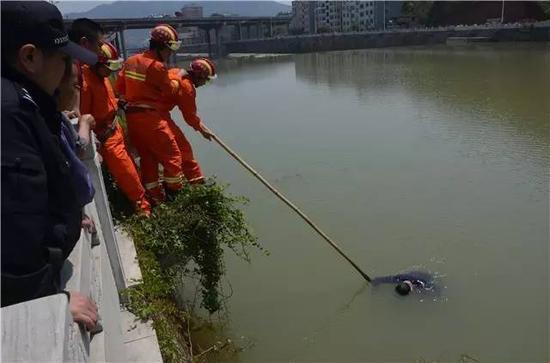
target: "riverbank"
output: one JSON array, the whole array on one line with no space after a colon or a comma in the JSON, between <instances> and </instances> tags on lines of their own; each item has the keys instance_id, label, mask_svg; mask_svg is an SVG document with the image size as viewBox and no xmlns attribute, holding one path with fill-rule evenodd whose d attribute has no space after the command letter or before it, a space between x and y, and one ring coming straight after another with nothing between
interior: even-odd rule
<instances>
[{"instance_id":1,"label":"riverbank","mask_svg":"<svg viewBox=\"0 0 550 363\"><path fill-rule=\"evenodd\" d=\"M455 37L464 38L485 38L493 42L550 41L550 20L527 24L507 24L467 26L451 26L434 28L400 29L381 31L373 31L346 33L333 33L311 34L271 38L230 41L221 44L220 49L223 56L234 54L253 53L258 54L290 54L329 51L424 45L445 44L447 39ZM192 53L202 53L207 54L209 50L208 44L194 44L183 46L186 51Z\"/></svg>"},{"instance_id":2,"label":"riverbank","mask_svg":"<svg viewBox=\"0 0 550 363\"><path fill-rule=\"evenodd\" d=\"M232 53L225 56L224 59L229 60L243 60L264 61L268 61L282 59L289 59L294 55L290 54L266 53ZM177 53L177 60L191 60L198 57L208 57L208 53Z\"/></svg>"},{"instance_id":3,"label":"riverbank","mask_svg":"<svg viewBox=\"0 0 550 363\"><path fill-rule=\"evenodd\" d=\"M126 308L143 320L152 320L164 362L197 362L206 361L221 354L233 354L239 350L214 327L218 319L211 317L224 311L224 302L227 297L221 286L221 280L225 273L225 250L231 250L242 259L249 261L248 250L259 247L254 236L250 232L239 207L243 200L227 194L221 186L210 180L202 185L187 185L172 199L155 208L150 218L146 219L134 216L124 217L129 206L116 190L112 189L110 198L118 224L124 229L135 243L138 259L143 274L141 283L126 290L123 294Z\"/></svg>"}]
</instances>

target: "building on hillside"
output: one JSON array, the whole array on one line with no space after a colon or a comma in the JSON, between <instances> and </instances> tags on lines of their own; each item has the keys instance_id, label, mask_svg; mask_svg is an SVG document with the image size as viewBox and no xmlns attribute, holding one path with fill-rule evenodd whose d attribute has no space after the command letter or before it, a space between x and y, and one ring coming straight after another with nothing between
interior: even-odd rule
<instances>
[{"instance_id":1,"label":"building on hillside","mask_svg":"<svg viewBox=\"0 0 550 363\"><path fill-rule=\"evenodd\" d=\"M292 17L290 25L290 32L296 34L307 33L311 34L316 32L315 23L315 11L316 1L292 1Z\"/></svg>"},{"instance_id":2,"label":"building on hillside","mask_svg":"<svg viewBox=\"0 0 550 363\"><path fill-rule=\"evenodd\" d=\"M315 8L315 25L317 33L330 32L341 32L343 23L343 12L342 12L344 1L317 1Z\"/></svg>"},{"instance_id":3,"label":"building on hillside","mask_svg":"<svg viewBox=\"0 0 550 363\"><path fill-rule=\"evenodd\" d=\"M184 18L188 19L199 18L203 17L203 7L195 4L188 4L190 5L185 5L181 10L181 16Z\"/></svg>"},{"instance_id":4,"label":"building on hillside","mask_svg":"<svg viewBox=\"0 0 550 363\"><path fill-rule=\"evenodd\" d=\"M349 32L366 31L374 28L374 1L344 1L342 4L342 32Z\"/></svg>"},{"instance_id":5,"label":"building on hillside","mask_svg":"<svg viewBox=\"0 0 550 363\"><path fill-rule=\"evenodd\" d=\"M384 24L391 24L391 19L401 17L401 9L404 1L292 1L292 13L291 30L294 34L307 33L340 32L347 32L366 31L376 29L384 30Z\"/></svg>"},{"instance_id":6,"label":"building on hillside","mask_svg":"<svg viewBox=\"0 0 550 363\"><path fill-rule=\"evenodd\" d=\"M183 44L190 44L201 43L205 41L205 33L197 27L184 27L182 28L178 28L179 37ZM181 11L176 13L177 16L186 19L203 18L203 7L195 4L190 4L184 6Z\"/></svg>"}]
</instances>

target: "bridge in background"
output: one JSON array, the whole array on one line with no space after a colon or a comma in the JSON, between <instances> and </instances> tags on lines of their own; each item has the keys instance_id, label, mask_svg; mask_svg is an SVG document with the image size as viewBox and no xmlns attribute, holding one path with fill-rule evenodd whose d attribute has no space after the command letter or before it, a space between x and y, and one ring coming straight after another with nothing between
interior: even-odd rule
<instances>
[{"instance_id":1,"label":"bridge in background","mask_svg":"<svg viewBox=\"0 0 550 363\"><path fill-rule=\"evenodd\" d=\"M105 29L112 34L118 47L126 59L128 53L124 39L124 30L137 29L150 29L160 23L167 23L180 30L186 27L195 27L206 31L206 43L198 44L186 44L184 50L191 53L207 53L212 57L220 57L227 53L293 53L400 46L436 44L445 44L448 38L464 38L481 37L489 41L550 41L550 21L544 21L531 23L489 24L466 26L451 26L430 28L390 29L383 31L372 31L348 33L326 33L322 34L288 35L288 29L291 18L287 16L269 17L236 17L210 16L212 17L188 19L180 17L118 19L96 19ZM224 39L223 48L221 34L224 27L235 27L231 39ZM279 27L277 35L274 32L274 27ZM71 20L66 20L66 25L70 26ZM253 34L250 28L255 28Z\"/></svg>"},{"instance_id":2,"label":"bridge in background","mask_svg":"<svg viewBox=\"0 0 550 363\"><path fill-rule=\"evenodd\" d=\"M124 31L134 29L151 29L156 25L160 23L165 23L171 25L178 30L187 27L194 27L205 30L209 56L218 57L222 55L221 48L221 32L223 27L231 26L236 29L237 41L245 38L244 32L246 29L246 38L251 40L251 28L255 28L255 32L257 39L272 38L274 34L273 30L275 26L285 26L287 35L291 17L289 16L265 17L238 17L213 16L209 17L195 18L170 17L154 18L150 17L146 18L114 19L93 19L97 22L108 32L115 34L115 42L126 59L128 54L124 38ZM70 27L73 19L65 19L65 26Z\"/></svg>"}]
</instances>

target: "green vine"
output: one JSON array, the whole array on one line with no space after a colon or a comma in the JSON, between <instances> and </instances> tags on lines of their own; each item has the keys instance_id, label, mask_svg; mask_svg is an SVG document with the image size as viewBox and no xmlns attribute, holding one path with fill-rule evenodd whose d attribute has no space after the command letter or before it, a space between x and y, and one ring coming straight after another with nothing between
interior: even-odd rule
<instances>
[{"instance_id":1,"label":"green vine","mask_svg":"<svg viewBox=\"0 0 550 363\"><path fill-rule=\"evenodd\" d=\"M218 311L222 307L223 295L220 288L220 281L225 272L224 261L224 247L228 248L245 260L249 261L248 248L252 247L262 249L248 228L243 214L238 207L247 201L243 198L230 196L225 193L225 188L211 180L202 185L188 185L170 201L155 208L150 218L128 217L122 223L135 240L140 243L145 251L152 252L159 262L159 268L154 270L158 281L156 285L162 292L172 294L182 276L196 277L200 281L201 305L211 313Z\"/></svg>"},{"instance_id":2,"label":"green vine","mask_svg":"<svg viewBox=\"0 0 550 363\"><path fill-rule=\"evenodd\" d=\"M129 233L135 244L143 279L142 283L123 292L126 307L142 320L153 320L164 362L203 362L221 354L236 354L241 349L219 334L211 322L199 317L193 313L194 301L189 305L178 298L177 290L190 281L198 282L198 291L201 298L200 303L210 314L223 310L224 295L220 283L225 272L224 251L228 248L246 261L250 261L249 248L257 248L265 252L250 231L240 207L247 202L244 198L231 196L226 192L225 187L218 184L212 179L201 185L188 185L168 202L154 208L151 218L134 217L132 206L119 190L108 171L102 170L112 213L115 222Z\"/></svg>"}]
</instances>

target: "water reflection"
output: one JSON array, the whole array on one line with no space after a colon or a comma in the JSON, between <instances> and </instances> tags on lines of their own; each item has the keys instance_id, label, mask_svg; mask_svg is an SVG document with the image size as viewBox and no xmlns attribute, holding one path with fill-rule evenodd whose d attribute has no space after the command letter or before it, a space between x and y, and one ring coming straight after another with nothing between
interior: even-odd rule
<instances>
[{"instance_id":1,"label":"water reflection","mask_svg":"<svg viewBox=\"0 0 550 363\"><path fill-rule=\"evenodd\" d=\"M280 361L411 361L421 357L428 361L454 361L465 352L486 361L546 361L548 356L548 294L541 286L548 286L548 194L536 188L547 183L548 162L547 79L548 52L540 44L524 46L428 49L390 49L298 55L292 61L257 64L243 61L236 68L224 70L216 82L200 90L199 107L206 120L255 166L302 207L370 273L382 275L410 269L414 263L437 274L443 291L439 300L397 297L391 286L358 292L357 276L300 221L214 145L197 141L194 145L207 173L217 173L234 191L252 199L246 215L263 243L272 253L268 258L254 258L250 267L228 259L228 273L235 292L230 301L231 331L235 340L250 336L257 345L239 355L243 362Z\"/></svg>"},{"instance_id":2,"label":"water reflection","mask_svg":"<svg viewBox=\"0 0 550 363\"><path fill-rule=\"evenodd\" d=\"M309 333L302 337L302 346L297 356L293 357L288 361L298 361L301 354L315 344L319 336L327 333L334 324L337 321L341 319L346 315L350 313L352 306L360 296L364 294L370 287L367 283L363 283L355 293L343 304L338 308L336 312L326 315L329 317L325 320Z\"/></svg>"},{"instance_id":3,"label":"water reflection","mask_svg":"<svg viewBox=\"0 0 550 363\"><path fill-rule=\"evenodd\" d=\"M429 131L450 140L458 140L468 146L465 156L484 158L490 161L501 156L511 159L526 159L533 164L538 184L545 187L548 183L548 173L540 170L547 171L549 166L550 118L550 43L513 45L477 45L465 48L444 46L431 48L381 49L307 54L296 56L295 64L296 79L319 86L326 86L333 90L352 88L356 90L358 100L373 95L383 96L397 92L401 93L417 107L418 117ZM435 112L440 116L436 119L432 118Z\"/></svg>"},{"instance_id":4,"label":"water reflection","mask_svg":"<svg viewBox=\"0 0 550 363\"><path fill-rule=\"evenodd\" d=\"M217 87L232 87L236 84L264 78L270 75L269 71L286 64L287 65L293 62L293 57L290 55L265 55L261 56L240 57L221 60L216 62L218 77L215 82ZM247 76L242 78L241 72L246 72Z\"/></svg>"}]
</instances>

